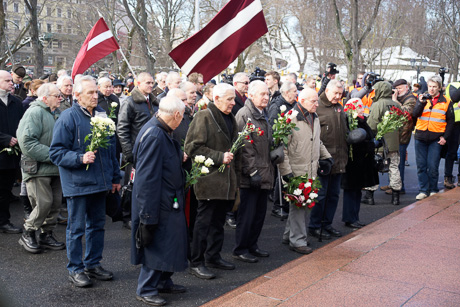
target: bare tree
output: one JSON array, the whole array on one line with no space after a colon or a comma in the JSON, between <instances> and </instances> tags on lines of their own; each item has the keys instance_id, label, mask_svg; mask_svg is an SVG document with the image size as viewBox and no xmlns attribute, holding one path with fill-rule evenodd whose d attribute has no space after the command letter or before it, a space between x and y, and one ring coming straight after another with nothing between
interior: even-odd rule
<instances>
[{"instance_id":1,"label":"bare tree","mask_svg":"<svg viewBox=\"0 0 460 307\"><path fill-rule=\"evenodd\" d=\"M38 16L39 12L38 11L37 0L24 0L24 3L30 16L29 22L30 28L30 36L34 54L35 74L40 77L43 73L44 65L44 54L43 50L44 48L40 36L38 20ZM47 2L45 0L43 4Z\"/></svg>"}]
</instances>

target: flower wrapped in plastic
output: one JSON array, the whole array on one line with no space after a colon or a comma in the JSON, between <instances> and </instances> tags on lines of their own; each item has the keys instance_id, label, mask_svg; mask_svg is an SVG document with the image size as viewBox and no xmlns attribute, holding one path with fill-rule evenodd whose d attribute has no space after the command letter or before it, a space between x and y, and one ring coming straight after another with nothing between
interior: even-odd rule
<instances>
[{"instance_id":1,"label":"flower wrapped in plastic","mask_svg":"<svg viewBox=\"0 0 460 307\"><path fill-rule=\"evenodd\" d=\"M300 129L291 121L298 115L298 111L294 110L291 110L286 113L286 106L282 105L280 108L280 113L278 114L278 118L274 120L273 130L274 146L277 147L283 143L287 148L288 141L288 137L292 134L292 129L297 131Z\"/></svg>"},{"instance_id":2,"label":"flower wrapped in plastic","mask_svg":"<svg viewBox=\"0 0 460 307\"><path fill-rule=\"evenodd\" d=\"M87 152L91 151L93 152L100 148L107 149L110 145L110 137L114 135L116 130L115 124L113 120L109 118L96 116L91 118L91 133L84 138L86 143L89 139L91 143L87 146L86 150ZM88 164L85 170L88 170L90 165Z\"/></svg>"},{"instance_id":3,"label":"flower wrapped in plastic","mask_svg":"<svg viewBox=\"0 0 460 307\"><path fill-rule=\"evenodd\" d=\"M381 122L378 123L377 128L377 134L375 138L377 140L381 139L385 134L392 132L397 130L403 126L411 119L411 114L406 111L402 111L399 107L392 106L389 111L385 112Z\"/></svg>"},{"instance_id":4,"label":"flower wrapped in plastic","mask_svg":"<svg viewBox=\"0 0 460 307\"><path fill-rule=\"evenodd\" d=\"M316 177L308 178L308 174L291 178L284 186L286 188L286 192L283 192L285 200L290 203L293 204L299 208L307 207L308 209L312 209L315 205L317 201L319 189L321 188L321 183Z\"/></svg>"}]
</instances>

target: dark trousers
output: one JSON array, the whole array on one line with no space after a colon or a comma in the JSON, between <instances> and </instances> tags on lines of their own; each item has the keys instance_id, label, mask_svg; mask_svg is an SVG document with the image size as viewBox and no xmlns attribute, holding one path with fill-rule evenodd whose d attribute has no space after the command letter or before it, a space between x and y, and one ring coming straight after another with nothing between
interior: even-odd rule
<instances>
[{"instance_id":1,"label":"dark trousers","mask_svg":"<svg viewBox=\"0 0 460 307\"><path fill-rule=\"evenodd\" d=\"M144 297L147 296L151 296L158 295L158 289L167 288L172 286L173 284L171 277L173 274L173 272L165 272L151 269L142 264L138 280L137 295Z\"/></svg>"},{"instance_id":2,"label":"dark trousers","mask_svg":"<svg viewBox=\"0 0 460 307\"><path fill-rule=\"evenodd\" d=\"M289 213L289 203L285 201L283 196L280 199L279 177L277 176L277 172L276 172L274 189L273 190L273 202L272 211L278 210L282 209L284 213ZM284 189L282 186L281 190L282 188L281 195Z\"/></svg>"},{"instance_id":3,"label":"dark trousers","mask_svg":"<svg viewBox=\"0 0 460 307\"><path fill-rule=\"evenodd\" d=\"M460 123L455 123L454 127L455 128L451 130L451 134L448 139L446 144L447 148L447 153L445 159L444 176L447 177L453 176L453 171L454 161L457 160L457 152L459 144L460 130ZM459 162L458 170L457 174L460 175L460 164Z\"/></svg>"},{"instance_id":4,"label":"dark trousers","mask_svg":"<svg viewBox=\"0 0 460 307\"><path fill-rule=\"evenodd\" d=\"M339 198L341 181L342 174L333 174L323 177L319 177L322 187L319 191L318 196L318 201L311 211L310 219L309 228L313 229L317 229L322 226L326 227L331 225L337 208Z\"/></svg>"},{"instance_id":5,"label":"dark trousers","mask_svg":"<svg viewBox=\"0 0 460 307\"><path fill-rule=\"evenodd\" d=\"M362 193L360 189L344 189L343 200L343 208L342 221L352 223L359 221L359 215L361 199Z\"/></svg>"},{"instance_id":6,"label":"dark trousers","mask_svg":"<svg viewBox=\"0 0 460 307\"><path fill-rule=\"evenodd\" d=\"M404 180L405 166L405 161L407 149L409 144L400 144L399 147L400 160L399 165L399 169L401 180L402 186L401 190L405 190Z\"/></svg>"},{"instance_id":7,"label":"dark trousers","mask_svg":"<svg viewBox=\"0 0 460 307\"><path fill-rule=\"evenodd\" d=\"M205 261L217 261L221 258L220 253L222 249L224 237L224 228L226 213L231 210L235 200L199 200L193 235L191 259L191 266L196 267L204 264Z\"/></svg>"},{"instance_id":8,"label":"dark trousers","mask_svg":"<svg viewBox=\"0 0 460 307\"><path fill-rule=\"evenodd\" d=\"M235 234L236 244L233 253L237 255L245 254L258 249L257 242L262 230L266 213L267 205L267 200L269 191L260 189L256 190L248 188L241 188L240 191L241 202L238 211L237 225Z\"/></svg>"},{"instance_id":9,"label":"dark trousers","mask_svg":"<svg viewBox=\"0 0 460 307\"><path fill-rule=\"evenodd\" d=\"M122 207L122 214L123 222L125 223L130 221L131 219L131 205L127 205ZM123 185L127 185L129 183L132 169L134 164L130 163L125 167L125 174L123 180Z\"/></svg>"},{"instance_id":10,"label":"dark trousers","mask_svg":"<svg viewBox=\"0 0 460 307\"><path fill-rule=\"evenodd\" d=\"M4 225L9 223L10 217L9 204L11 200L12 194L12 190L13 186L16 176L16 169L0 169L0 225Z\"/></svg>"}]
</instances>

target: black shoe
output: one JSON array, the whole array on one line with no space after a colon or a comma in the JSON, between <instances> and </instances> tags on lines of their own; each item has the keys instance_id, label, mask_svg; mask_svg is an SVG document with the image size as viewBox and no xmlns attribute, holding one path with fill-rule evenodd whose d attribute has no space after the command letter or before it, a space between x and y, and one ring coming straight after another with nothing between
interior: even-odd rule
<instances>
[{"instance_id":1,"label":"black shoe","mask_svg":"<svg viewBox=\"0 0 460 307\"><path fill-rule=\"evenodd\" d=\"M215 268L225 270L233 270L235 269L235 265L234 264L229 262L222 259L218 259L220 260L210 262L206 262L206 266L211 268Z\"/></svg>"},{"instance_id":2,"label":"black shoe","mask_svg":"<svg viewBox=\"0 0 460 307\"><path fill-rule=\"evenodd\" d=\"M69 273L69 280L77 287L88 287L92 285L93 284L89 277L84 273L82 272L80 273Z\"/></svg>"},{"instance_id":3,"label":"black shoe","mask_svg":"<svg viewBox=\"0 0 460 307\"><path fill-rule=\"evenodd\" d=\"M341 237L342 235L343 234L339 231L335 229L331 226L330 225L326 227L323 229L327 231L325 232L328 232L331 236L336 237Z\"/></svg>"},{"instance_id":4,"label":"black shoe","mask_svg":"<svg viewBox=\"0 0 460 307\"><path fill-rule=\"evenodd\" d=\"M374 196L374 191L371 191L365 190L365 193L363 199L362 198L361 203L369 205L375 205Z\"/></svg>"},{"instance_id":5,"label":"black shoe","mask_svg":"<svg viewBox=\"0 0 460 307\"><path fill-rule=\"evenodd\" d=\"M289 214L284 210L281 212L281 209L274 209L276 210L272 210L271 215L275 217L283 219L287 218Z\"/></svg>"},{"instance_id":6,"label":"black shoe","mask_svg":"<svg viewBox=\"0 0 460 307\"><path fill-rule=\"evenodd\" d=\"M127 229L130 230L131 230L132 226L132 222L130 221L123 221L123 223L122 227Z\"/></svg>"},{"instance_id":7,"label":"black shoe","mask_svg":"<svg viewBox=\"0 0 460 307\"><path fill-rule=\"evenodd\" d=\"M140 296L136 296L136 299L150 305L157 306L161 306L165 305L167 301L163 298L158 295L154 295L152 296L146 296L142 297Z\"/></svg>"},{"instance_id":8,"label":"black shoe","mask_svg":"<svg viewBox=\"0 0 460 307\"><path fill-rule=\"evenodd\" d=\"M67 225L67 222L68 218L64 216L60 213L59 214L57 217L57 223L61 225Z\"/></svg>"},{"instance_id":9,"label":"black shoe","mask_svg":"<svg viewBox=\"0 0 460 307\"><path fill-rule=\"evenodd\" d=\"M5 224L0 226L0 231L1 233L14 234L18 234L22 232L22 229L20 228L15 227L12 223L9 222Z\"/></svg>"},{"instance_id":10,"label":"black shoe","mask_svg":"<svg viewBox=\"0 0 460 307\"><path fill-rule=\"evenodd\" d=\"M309 229L309 235L314 236L312 237L320 238L320 234L321 232L319 228L317 229ZM326 240L330 240L331 238L330 234L328 232L324 231L323 231L321 235L321 238Z\"/></svg>"},{"instance_id":11,"label":"black shoe","mask_svg":"<svg viewBox=\"0 0 460 307\"><path fill-rule=\"evenodd\" d=\"M400 204L399 195L400 197L399 191L392 190L392 204L396 206L397 206Z\"/></svg>"},{"instance_id":12,"label":"black shoe","mask_svg":"<svg viewBox=\"0 0 460 307\"><path fill-rule=\"evenodd\" d=\"M174 285L164 288L159 288L158 291L160 293L169 293L173 294L182 293L186 292L186 288L185 287L181 285L173 284Z\"/></svg>"},{"instance_id":13,"label":"black shoe","mask_svg":"<svg viewBox=\"0 0 460 307\"><path fill-rule=\"evenodd\" d=\"M356 222L355 223L345 222L345 226L351 228L355 229L359 229L363 227Z\"/></svg>"},{"instance_id":14,"label":"black shoe","mask_svg":"<svg viewBox=\"0 0 460 307\"><path fill-rule=\"evenodd\" d=\"M358 220L358 221L355 222L356 224L362 227L366 226L367 225L363 223Z\"/></svg>"},{"instance_id":15,"label":"black shoe","mask_svg":"<svg viewBox=\"0 0 460 307\"><path fill-rule=\"evenodd\" d=\"M248 253L240 255L233 254L232 257L236 259L241 261L250 263L254 263L258 262L258 258Z\"/></svg>"},{"instance_id":16,"label":"black shoe","mask_svg":"<svg viewBox=\"0 0 460 307\"><path fill-rule=\"evenodd\" d=\"M233 218L227 218L226 220L226 224L233 229L236 229L236 220Z\"/></svg>"},{"instance_id":17,"label":"black shoe","mask_svg":"<svg viewBox=\"0 0 460 307\"><path fill-rule=\"evenodd\" d=\"M298 253L303 254L309 254L313 252L313 249L309 248L311 247L303 246L298 247L290 246L289 245L289 249Z\"/></svg>"},{"instance_id":18,"label":"black shoe","mask_svg":"<svg viewBox=\"0 0 460 307\"><path fill-rule=\"evenodd\" d=\"M282 244L287 245L290 243L289 239L282 239Z\"/></svg>"},{"instance_id":19,"label":"black shoe","mask_svg":"<svg viewBox=\"0 0 460 307\"><path fill-rule=\"evenodd\" d=\"M85 268L85 272L89 277L99 279L97 280L107 281L112 279L113 277L113 273L102 268L102 266L100 266L90 269Z\"/></svg>"},{"instance_id":20,"label":"black shoe","mask_svg":"<svg viewBox=\"0 0 460 307\"><path fill-rule=\"evenodd\" d=\"M21 246L23 246L26 251L35 254L43 252L40 246L37 242L34 230L25 230L22 235L18 242Z\"/></svg>"},{"instance_id":21,"label":"black shoe","mask_svg":"<svg viewBox=\"0 0 460 307\"><path fill-rule=\"evenodd\" d=\"M60 250L65 249L65 243L57 241L53 235L51 231L43 233L40 233L38 243L44 248L54 250Z\"/></svg>"},{"instance_id":22,"label":"black shoe","mask_svg":"<svg viewBox=\"0 0 460 307\"><path fill-rule=\"evenodd\" d=\"M257 249L256 250L250 251L250 254L254 255L252 256L263 257L269 257L269 252L263 250Z\"/></svg>"},{"instance_id":23,"label":"black shoe","mask_svg":"<svg viewBox=\"0 0 460 307\"><path fill-rule=\"evenodd\" d=\"M212 279L216 277L216 275L209 271L208 268L203 265L202 266L196 267L190 267L189 272L199 278L204 279Z\"/></svg>"}]
</instances>

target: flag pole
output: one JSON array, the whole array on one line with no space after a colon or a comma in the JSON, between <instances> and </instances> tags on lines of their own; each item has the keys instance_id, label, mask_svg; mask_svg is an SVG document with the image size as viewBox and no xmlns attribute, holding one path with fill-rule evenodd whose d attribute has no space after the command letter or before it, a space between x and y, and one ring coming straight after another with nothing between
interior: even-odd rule
<instances>
[{"instance_id":1,"label":"flag pole","mask_svg":"<svg viewBox=\"0 0 460 307\"><path fill-rule=\"evenodd\" d=\"M137 78L137 77L135 73L127 59L124 54L121 48L121 47L117 50L119 50L125 62L126 62L129 69L133 75L136 80ZM97 8L97 10L99 17L105 19L99 10ZM112 32L112 30L109 26L109 30ZM117 37L116 36L112 33L113 37Z\"/></svg>"}]
</instances>

